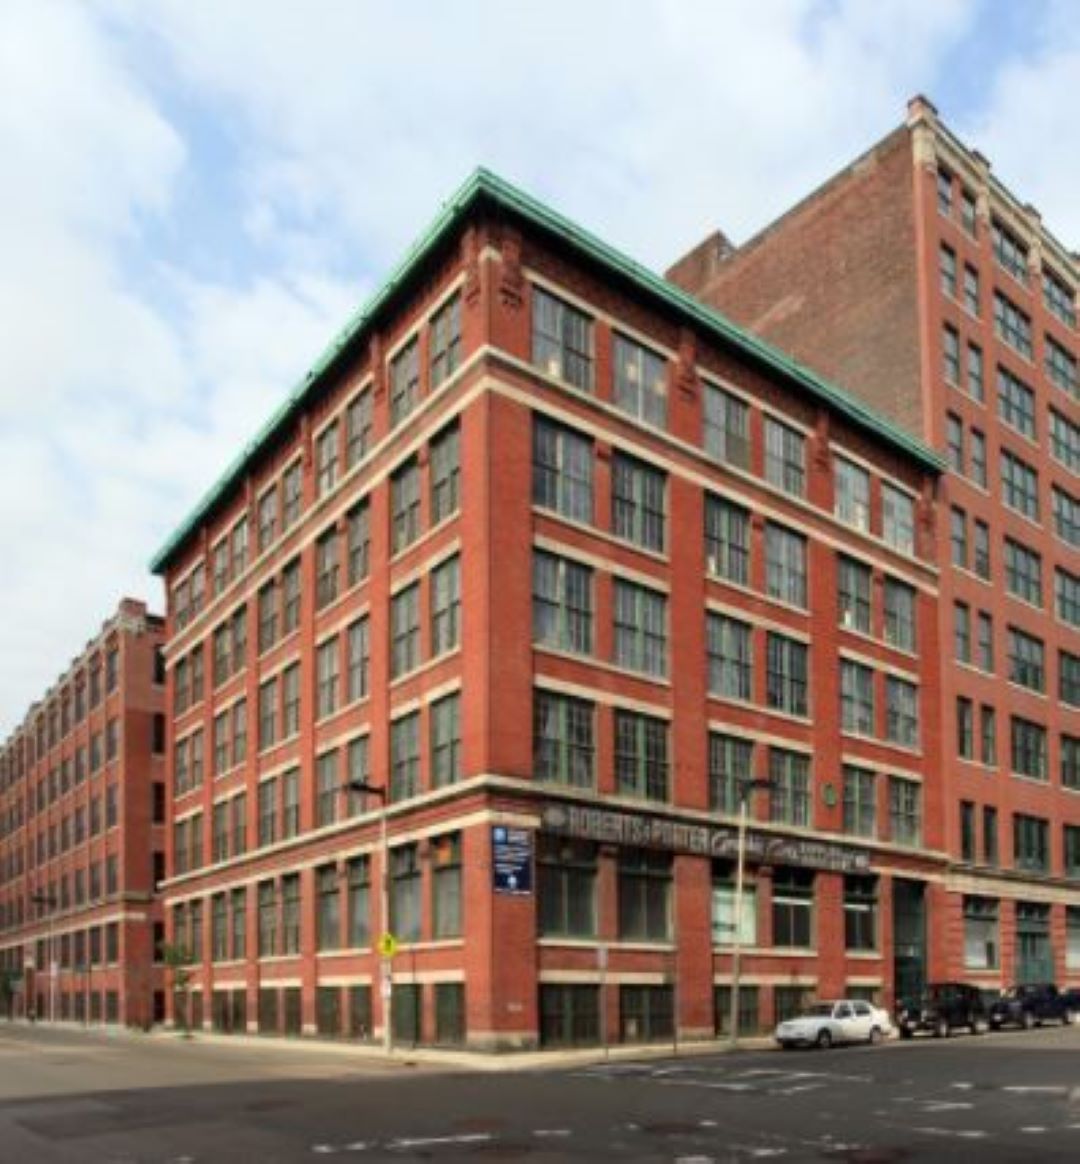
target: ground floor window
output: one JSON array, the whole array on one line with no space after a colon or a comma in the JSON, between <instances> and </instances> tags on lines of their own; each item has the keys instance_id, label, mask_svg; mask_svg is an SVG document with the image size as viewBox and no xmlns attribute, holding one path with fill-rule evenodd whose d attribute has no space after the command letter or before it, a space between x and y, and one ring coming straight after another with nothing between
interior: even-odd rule
<instances>
[{"instance_id":1,"label":"ground floor window","mask_svg":"<svg viewBox=\"0 0 1080 1164\"><path fill-rule=\"evenodd\" d=\"M464 1045L466 1036L465 988L463 983L436 983L434 989L435 1021L435 1043L446 1045Z\"/></svg>"},{"instance_id":2,"label":"ground floor window","mask_svg":"<svg viewBox=\"0 0 1080 1164\"><path fill-rule=\"evenodd\" d=\"M372 1007L372 991L370 985L365 984L349 987L349 1031L352 1038L357 1039L371 1039L373 1030Z\"/></svg>"},{"instance_id":3,"label":"ground floor window","mask_svg":"<svg viewBox=\"0 0 1080 1164\"><path fill-rule=\"evenodd\" d=\"M416 1045L421 1041L421 1003L420 986L413 984L401 984L395 983L393 988L392 1007L392 1031L395 1042Z\"/></svg>"},{"instance_id":4,"label":"ground floor window","mask_svg":"<svg viewBox=\"0 0 1080 1164\"><path fill-rule=\"evenodd\" d=\"M197 990L192 992L190 996L190 1029L198 1031L202 1029L204 1020L204 1013L203 996L201 990Z\"/></svg>"},{"instance_id":5,"label":"ground floor window","mask_svg":"<svg viewBox=\"0 0 1080 1164\"><path fill-rule=\"evenodd\" d=\"M854 1000L860 1000L876 1006L880 1006L882 991L879 985L855 984L848 983L845 988L845 997Z\"/></svg>"},{"instance_id":6,"label":"ground floor window","mask_svg":"<svg viewBox=\"0 0 1080 1164\"><path fill-rule=\"evenodd\" d=\"M964 966L971 969L996 969L999 965L999 920L998 901L991 899L967 895L963 900L964 936Z\"/></svg>"},{"instance_id":7,"label":"ground floor window","mask_svg":"<svg viewBox=\"0 0 1080 1164\"><path fill-rule=\"evenodd\" d=\"M102 1018L102 994L95 992L90 995L90 1018L92 1022L100 1022Z\"/></svg>"},{"instance_id":8,"label":"ground floor window","mask_svg":"<svg viewBox=\"0 0 1080 1164\"><path fill-rule=\"evenodd\" d=\"M747 1036L759 1033L761 1028L759 987L755 985L740 985L738 996L738 1031L741 1036ZM727 985L714 987L714 1006L715 1028L717 1035L731 1035L731 1005L732 987Z\"/></svg>"},{"instance_id":9,"label":"ground floor window","mask_svg":"<svg viewBox=\"0 0 1080 1164\"><path fill-rule=\"evenodd\" d=\"M119 1022L119 996L117 991L107 991L105 998L106 1011L105 1012L106 1022L111 1023L115 1023ZM164 998L162 994L161 999L161 1018L155 1021L163 1021L164 1015ZM158 998L155 994L155 1013L157 1012Z\"/></svg>"},{"instance_id":10,"label":"ground floor window","mask_svg":"<svg viewBox=\"0 0 1080 1164\"><path fill-rule=\"evenodd\" d=\"M1017 983L1046 982L1054 981L1053 956L1050 939L1050 909L1048 904L1017 902L1016 910L1017 965L1016 976Z\"/></svg>"},{"instance_id":11,"label":"ground floor window","mask_svg":"<svg viewBox=\"0 0 1080 1164\"><path fill-rule=\"evenodd\" d=\"M795 1017L802 1012L809 1003L813 993L812 988L800 985L779 985L774 988L774 1014L775 1022L779 1023Z\"/></svg>"},{"instance_id":12,"label":"ground floor window","mask_svg":"<svg viewBox=\"0 0 1080 1164\"><path fill-rule=\"evenodd\" d=\"M736 872L732 862L714 860L712 870L712 941L714 946L732 946L734 939L736 924L735 880ZM744 880L739 914L740 946L752 947L757 945L757 905L756 886Z\"/></svg>"},{"instance_id":13,"label":"ground floor window","mask_svg":"<svg viewBox=\"0 0 1080 1164\"><path fill-rule=\"evenodd\" d=\"M318 1034L326 1036L339 1036L342 1032L341 990L337 987L319 987L316 991L316 1022Z\"/></svg>"},{"instance_id":14,"label":"ground floor window","mask_svg":"<svg viewBox=\"0 0 1080 1164\"><path fill-rule=\"evenodd\" d=\"M673 876L672 854L641 849L627 848L620 851L618 869L618 913L620 938L647 941L664 941L670 937L670 901Z\"/></svg>"},{"instance_id":15,"label":"ground floor window","mask_svg":"<svg viewBox=\"0 0 1080 1164\"><path fill-rule=\"evenodd\" d=\"M781 867L774 872L772 908L773 920L773 946L780 948L808 948L813 944L814 875L812 871L795 868Z\"/></svg>"},{"instance_id":16,"label":"ground floor window","mask_svg":"<svg viewBox=\"0 0 1080 1164\"><path fill-rule=\"evenodd\" d=\"M288 987L283 990L284 1010L284 1034L292 1036L300 1036L302 1029L302 1014L301 991L300 987Z\"/></svg>"},{"instance_id":17,"label":"ground floor window","mask_svg":"<svg viewBox=\"0 0 1080 1164\"><path fill-rule=\"evenodd\" d=\"M878 898L876 877L870 876L847 875L844 879L845 948L850 951L872 951L877 949L877 932Z\"/></svg>"},{"instance_id":18,"label":"ground floor window","mask_svg":"<svg viewBox=\"0 0 1080 1164\"><path fill-rule=\"evenodd\" d=\"M279 1029L278 1006L278 992L276 988L263 988L258 991L258 1029L261 1034L277 1034Z\"/></svg>"},{"instance_id":19,"label":"ground floor window","mask_svg":"<svg viewBox=\"0 0 1080 1164\"><path fill-rule=\"evenodd\" d=\"M1066 967L1070 970L1080 970L1080 907L1066 907L1066 950L1065 955Z\"/></svg>"},{"instance_id":20,"label":"ground floor window","mask_svg":"<svg viewBox=\"0 0 1080 1164\"><path fill-rule=\"evenodd\" d=\"M627 1043L661 1041L670 1041L673 1037L674 990L669 986L651 986L623 985L619 991L620 1041Z\"/></svg>"},{"instance_id":21,"label":"ground floor window","mask_svg":"<svg viewBox=\"0 0 1080 1164\"><path fill-rule=\"evenodd\" d=\"M540 988L540 1042L543 1047L594 1045L599 1042L599 987L586 985L546 984Z\"/></svg>"}]
</instances>

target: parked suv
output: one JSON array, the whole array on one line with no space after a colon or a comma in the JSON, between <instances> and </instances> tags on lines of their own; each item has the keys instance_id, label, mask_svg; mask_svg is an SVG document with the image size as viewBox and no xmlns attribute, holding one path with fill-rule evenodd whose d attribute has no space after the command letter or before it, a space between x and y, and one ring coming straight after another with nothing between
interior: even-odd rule
<instances>
[{"instance_id":1,"label":"parked suv","mask_svg":"<svg viewBox=\"0 0 1080 1164\"><path fill-rule=\"evenodd\" d=\"M1002 992L1001 996L992 1003L989 1016L991 1025L996 1029L1010 1024L1029 1029L1047 1022L1073 1023L1075 1015L1074 1006L1053 984L1039 983L1015 986Z\"/></svg>"},{"instance_id":2,"label":"parked suv","mask_svg":"<svg viewBox=\"0 0 1080 1164\"><path fill-rule=\"evenodd\" d=\"M902 1038L910 1038L919 1031L931 1032L935 1037L947 1037L953 1029L966 1027L974 1034L984 1034L989 1028L989 1017L982 993L977 987L968 984L947 982L927 985L920 999L900 1004L897 1016L897 1024Z\"/></svg>"}]
</instances>

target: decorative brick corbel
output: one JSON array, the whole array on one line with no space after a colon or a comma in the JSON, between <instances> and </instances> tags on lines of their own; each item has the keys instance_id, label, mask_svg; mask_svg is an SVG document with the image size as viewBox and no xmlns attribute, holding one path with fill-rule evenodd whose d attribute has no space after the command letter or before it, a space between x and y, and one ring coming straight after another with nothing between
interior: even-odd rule
<instances>
[{"instance_id":1,"label":"decorative brick corbel","mask_svg":"<svg viewBox=\"0 0 1080 1164\"><path fill-rule=\"evenodd\" d=\"M507 228L502 233L501 246L502 258L499 285L500 303L509 310L515 311L520 309L523 303L525 281L521 264L521 236L517 231Z\"/></svg>"}]
</instances>

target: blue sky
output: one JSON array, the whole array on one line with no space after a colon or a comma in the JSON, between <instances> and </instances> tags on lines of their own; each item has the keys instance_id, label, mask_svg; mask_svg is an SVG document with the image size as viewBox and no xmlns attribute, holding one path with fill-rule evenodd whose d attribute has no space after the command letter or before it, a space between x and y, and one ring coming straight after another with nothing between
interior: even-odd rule
<instances>
[{"instance_id":1,"label":"blue sky","mask_svg":"<svg viewBox=\"0 0 1080 1164\"><path fill-rule=\"evenodd\" d=\"M59 674L126 592L161 605L160 585L145 572L148 558L464 177L479 163L493 168L643 261L660 269L712 228L743 239L903 120L906 98L921 90L1068 245L1080 245L1079 32L1068 0L638 0L367 3L342 0L0 0L0 157L5 203L0 228L0 456L6 488L0 491L0 739Z\"/></svg>"}]
</instances>

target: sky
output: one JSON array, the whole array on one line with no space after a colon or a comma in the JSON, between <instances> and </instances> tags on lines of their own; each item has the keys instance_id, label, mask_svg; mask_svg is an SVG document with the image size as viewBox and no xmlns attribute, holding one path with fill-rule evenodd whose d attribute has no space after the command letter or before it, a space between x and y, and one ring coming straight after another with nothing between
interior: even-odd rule
<instances>
[{"instance_id":1,"label":"sky","mask_svg":"<svg viewBox=\"0 0 1080 1164\"><path fill-rule=\"evenodd\" d=\"M903 120L908 97L925 92L959 136L992 159L995 171L1069 247L1080 247L1079 23L1070 0L525 0L398 0L0 0L0 699L0 741L65 670L125 594L162 608L161 588L147 561L470 172L484 164L659 271L715 227L742 241Z\"/></svg>"}]
</instances>

